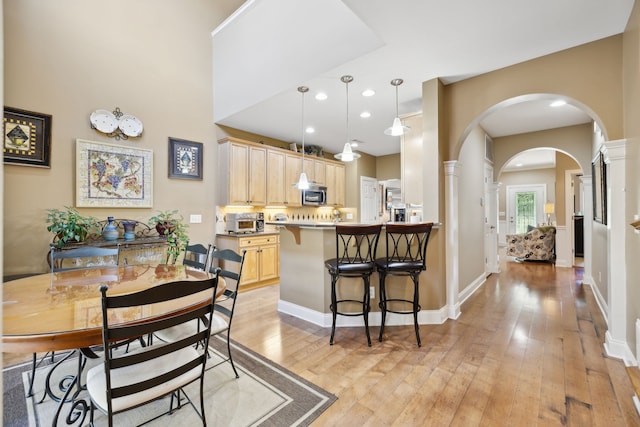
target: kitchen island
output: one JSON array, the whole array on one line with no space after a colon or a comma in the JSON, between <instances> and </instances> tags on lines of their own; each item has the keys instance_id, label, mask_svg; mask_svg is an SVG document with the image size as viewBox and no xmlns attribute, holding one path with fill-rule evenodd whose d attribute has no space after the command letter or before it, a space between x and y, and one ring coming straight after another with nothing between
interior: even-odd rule
<instances>
[{"instance_id":1,"label":"kitchen island","mask_svg":"<svg viewBox=\"0 0 640 427\"><path fill-rule=\"evenodd\" d=\"M280 297L278 305L278 311L313 323L325 327L331 327L332 319L330 307L331 278L324 265L324 260L336 257L336 244L335 223L325 222L266 222L280 229ZM440 309L429 310L428 300L430 296L430 284L440 279L429 273L427 264L427 271L421 274L421 304L423 308L419 315L419 323L424 324L442 323L446 317ZM371 285L374 289L371 295L371 311L369 317L369 325L380 325L381 319L378 304L378 273L371 275ZM362 286L360 278L340 278L343 284L340 288L342 292L349 289L353 289L353 295L341 295L345 297L361 298ZM388 313L386 325L413 325L413 317ZM337 326L364 326L363 317L352 317L338 316ZM385 257L385 236L383 228L377 251L377 257ZM399 283L398 287L404 292L412 292L412 286L409 279L400 277L392 279L401 282L406 279L406 285ZM438 256L437 250L429 244L427 252L428 264L430 257ZM437 227L433 228L431 239L437 232ZM353 281L353 286L349 286L345 281ZM354 305L354 310L360 309Z\"/></svg>"}]
</instances>

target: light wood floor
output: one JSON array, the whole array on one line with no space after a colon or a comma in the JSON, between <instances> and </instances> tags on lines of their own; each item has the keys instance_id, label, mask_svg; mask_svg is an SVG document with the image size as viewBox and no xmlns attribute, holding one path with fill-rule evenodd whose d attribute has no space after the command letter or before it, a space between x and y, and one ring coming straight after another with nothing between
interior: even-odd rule
<instances>
[{"instance_id":1,"label":"light wood floor","mask_svg":"<svg viewBox=\"0 0 640 427\"><path fill-rule=\"evenodd\" d=\"M589 286L582 286L582 269L557 268L547 264L516 263L503 261L500 274L490 276L480 290L462 305L460 318L441 325L421 325L422 348L417 348L412 327L387 327L383 344L374 339L372 347L367 347L363 328L339 328L333 347L328 342L331 331L277 312L278 285L248 291L239 296L232 338L338 396L338 400L312 425L415 426L552 426L556 425L595 426L640 426L640 420L632 402L633 392L622 361L606 357L603 346L606 325ZM371 327L372 337L377 337L378 327Z\"/></svg>"}]
</instances>

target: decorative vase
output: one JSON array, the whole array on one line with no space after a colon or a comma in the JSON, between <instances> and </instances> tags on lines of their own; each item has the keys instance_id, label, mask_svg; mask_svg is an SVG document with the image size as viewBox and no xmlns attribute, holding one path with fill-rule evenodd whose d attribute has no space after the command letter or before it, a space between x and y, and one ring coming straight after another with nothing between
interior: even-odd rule
<instances>
[{"instance_id":1,"label":"decorative vase","mask_svg":"<svg viewBox=\"0 0 640 427\"><path fill-rule=\"evenodd\" d=\"M161 223L157 223L155 228L160 236L165 236L171 234L175 228L175 224L170 222L165 221Z\"/></svg>"},{"instance_id":2,"label":"decorative vase","mask_svg":"<svg viewBox=\"0 0 640 427\"><path fill-rule=\"evenodd\" d=\"M124 239L127 240L131 240L135 239L135 228L137 224L137 221L123 221L122 224L124 228Z\"/></svg>"},{"instance_id":3,"label":"decorative vase","mask_svg":"<svg viewBox=\"0 0 640 427\"><path fill-rule=\"evenodd\" d=\"M112 217L108 217L107 220L108 221L103 230L102 235L103 239L107 241L113 241L118 239L119 235L118 229L114 223L114 218Z\"/></svg>"}]
</instances>

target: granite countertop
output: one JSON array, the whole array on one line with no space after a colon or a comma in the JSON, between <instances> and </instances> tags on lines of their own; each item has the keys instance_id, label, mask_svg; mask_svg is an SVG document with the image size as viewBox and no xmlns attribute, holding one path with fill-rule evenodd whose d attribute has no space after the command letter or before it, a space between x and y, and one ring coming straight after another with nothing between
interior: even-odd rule
<instances>
[{"instance_id":1,"label":"granite countertop","mask_svg":"<svg viewBox=\"0 0 640 427\"><path fill-rule=\"evenodd\" d=\"M261 236L266 235L275 235L279 234L279 230L276 230L272 231L267 231L248 233L216 233L216 236L219 236L236 237L238 238L243 237Z\"/></svg>"},{"instance_id":2,"label":"granite countertop","mask_svg":"<svg viewBox=\"0 0 640 427\"><path fill-rule=\"evenodd\" d=\"M328 221L324 222L320 221L265 221L265 224L279 226L293 226L311 228L335 228L336 223Z\"/></svg>"}]
</instances>

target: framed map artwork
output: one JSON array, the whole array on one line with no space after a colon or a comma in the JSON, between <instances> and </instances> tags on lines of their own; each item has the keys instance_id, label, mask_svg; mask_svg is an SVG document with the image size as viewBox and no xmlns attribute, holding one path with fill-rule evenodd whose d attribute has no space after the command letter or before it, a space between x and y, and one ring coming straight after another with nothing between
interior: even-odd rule
<instances>
[{"instance_id":1,"label":"framed map artwork","mask_svg":"<svg viewBox=\"0 0 640 427\"><path fill-rule=\"evenodd\" d=\"M76 143L76 207L101 207L146 208L152 207L153 173L153 150L101 143L78 139Z\"/></svg>"}]
</instances>

